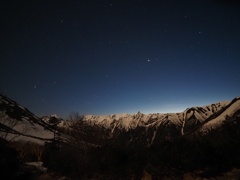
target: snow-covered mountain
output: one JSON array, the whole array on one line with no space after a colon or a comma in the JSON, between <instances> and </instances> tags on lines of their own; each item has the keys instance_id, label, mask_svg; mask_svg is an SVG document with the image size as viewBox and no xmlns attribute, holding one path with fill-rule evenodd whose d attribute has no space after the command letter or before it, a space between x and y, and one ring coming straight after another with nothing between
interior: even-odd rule
<instances>
[{"instance_id":1,"label":"snow-covered mountain","mask_svg":"<svg viewBox=\"0 0 240 180\"><path fill-rule=\"evenodd\" d=\"M41 117L41 120L48 124L53 125L57 125L63 121L65 121L60 117L59 117L55 114L50 116L45 116Z\"/></svg>"},{"instance_id":2,"label":"snow-covered mountain","mask_svg":"<svg viewBox=\"0 0 240 180\"><path fill-rule=\"evenodd\" d=\"M146 145L150 145L163 139L169 139L181 136L195 134L197 133L202 135L213 129L221 126L226 119L226 117L235 117L240 116L240 96L230 101L224 101L208 105L201 107L195 107L187 108L185 111L177 113L168 113L162 114L158 113L152 114L143 114L139 112L135 114L126 114L103 116L98 116L88 115L83 117L82 121L86 124L90 126L98 127L99 131L103 128L109 131L110 133L108 138L113 138L120 135L118 133L124 133L129 134L129 141L142 141ZM70 123L66 123L61 127L74 127L74 121L68 122Z\"/></svg>"},{"instance_id":3,"label":"snow-covered mountain","mask_svg":"<svg viewBox=\"0 0 240 180\"><path fill-rule=\"evenodd\" d=\"M149 145L159 141L162 139L168 139L196 133L204 134L213 129L221 126L228 116L233 119L240 116L240 96L230 101L224 101L201 107L195 107L187 108L185 111L177 113L168 113L162 114L158 113L152 114L143 114L139 112L135 114L126 114L103 116L95 116L91 115L83 116L81 120L85 127L94 127L94 130L82 133L88 136L94 136L94 131L98 131L98 134L105 132L109 133L107 139L116 138L122 133L128 134L129 141L142 141L145 145ZM64 133L64 128L68 132L79 126L74 126L80 121L78 120L71 119L71 121L64 120L55 115L39 118L28 110L7 97L0 95L0 133L1 137L10 140L14 138L17 139L40 141L51 140L54 136L55 128L60 128ZM102 137L106 138L106 135L102 136L98 136L98 138ZM81 131L85 131L83 128Z\"/></svg>"},{"instance_id":4,"label":"snow-covered mountain","mask_svg":"<svg viewBox=\"0 0 240 180\"><path fill-rule=\"evenodd\" d=\"M139 112L133 115L127 114L114 115L104 116L96 116L90 115L84 116L83 120L92 124L95 124L112 130L116 129L123 129L127 130L133 129L137 127L145 127L148 129L153 127L157 128L164 125L170 124L174 125L179 128L181 134L183 135L193 127L193 126L201 124L203 125L202 129L207 128L210 126L215 126L220 125L226 116L231 116L240 109L240 98L238 97L231 101L224 101L201 107L195 107L187 108L185 111L177 113L168 113L162 114L158 113L150 114L143 114Z\"/></svg>"}]
</instances>

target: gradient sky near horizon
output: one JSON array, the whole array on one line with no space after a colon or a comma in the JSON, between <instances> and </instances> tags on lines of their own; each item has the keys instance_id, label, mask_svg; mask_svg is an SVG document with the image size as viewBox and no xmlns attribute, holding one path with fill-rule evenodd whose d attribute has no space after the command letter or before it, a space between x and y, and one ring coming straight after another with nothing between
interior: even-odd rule
<instances>
[{"instance_id":1,"label":"gradient sky near horizon","mask_svg":"<svg viewBox=\"0 0 240 180\"><path fill-rule=\"evenodd\" d=\"M193 106L202 106L221 101L231 100L235 97L240 95L240 11L239 4L234 1L174 0L151 1L135 0L118 0L60 1L56 0L16 1L2 0L0 4L1 21L0 60L0 84L1 92L39 116L55 114L64 118L72 111L85 115L106 115L127 113L133 114L139 111L143 113L156 113L179 112Z\"/></svg>"}]
</instances>

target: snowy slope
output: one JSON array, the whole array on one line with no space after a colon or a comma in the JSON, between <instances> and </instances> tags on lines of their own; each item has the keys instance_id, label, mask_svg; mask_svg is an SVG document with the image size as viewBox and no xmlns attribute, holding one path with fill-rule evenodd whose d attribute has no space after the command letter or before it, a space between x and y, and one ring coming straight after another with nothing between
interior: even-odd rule
<instances>
[{"instance_id":1,"label":"snowy slope","mask_svg":"<svg viewBox=\"0 0 240 180\"><path fill-rule=\"evenodd\" d=\"M8 140L18 140L33 141L39 143L44 143L45 140L49 140L53 138L53 133L50 126L44 122L39 118L33 114L28 110L10 99L4 96L0 95L0 137L5 139Z\"/></svg>"},{"instance_id":2,"label":"snowy slope","mask_svg":"<svg viewBox=\"0 0 240 180\"><path fill-rule=\"evenodd\" d=\"M233 117L234 115L239 116L240 116L239 109L240 111L240 97L238 97L236 98L223 109L224 110L220 112L219 115L214 118L207 120L206 123L204 123L202 127L199 131L208 131L210 129L215 128L221 126L226 119L227 115L229 117Z\"/></svg>"}]
</instances>

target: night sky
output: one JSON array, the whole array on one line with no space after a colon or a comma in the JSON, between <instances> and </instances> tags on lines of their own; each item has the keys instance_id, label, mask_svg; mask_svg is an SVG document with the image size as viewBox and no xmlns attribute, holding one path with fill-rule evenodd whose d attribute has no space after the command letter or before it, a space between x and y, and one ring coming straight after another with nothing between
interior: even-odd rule
<instances>
[{"instance_id":1,"label":"night sky","mask_svg":"<svg viewBox=\"0 0 240 180\"><path fill-rule=\"evenodd\" d=\"M0 5L1 23L0 46L0 82L1 92L39 116L55 114L64 118L72 111L78 112L83 115L106 115L127 113L133 114L139 111L146 114L151 113L157 113L180 112L191 106L202 106L221 101L231 100L240 95L240 9L237 3L227 3L227 1L173 0L144 1L118 0L109 1L103 0L90 0L80 1L68 0L63 1L55 0L13 1L1 0Z\"/></svg>"}]
</instances>

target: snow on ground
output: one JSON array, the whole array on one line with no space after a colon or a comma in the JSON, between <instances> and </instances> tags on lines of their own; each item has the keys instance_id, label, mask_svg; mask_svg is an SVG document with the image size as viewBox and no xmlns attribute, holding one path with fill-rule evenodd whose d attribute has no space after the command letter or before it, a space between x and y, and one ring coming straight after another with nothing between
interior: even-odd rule
<instances>
[{"instance_id":1,"label":"snow on ground","mask_svg":"<svg viewBox=\"0 0 240 180\"><path fill-rule=\"evenodd\" d=\"M25 164L29 166L31 166L35 167L41 171L43 172L47 172L47 168L43 166L43 162L26 162Z\"/></svg>"},{"instance_id":2,"label":"snow on ground","mask_svg":"<svg viewBox=\"0 0 240 180\"><path fill-rule=\"evenodd\" d=\"M35 142L41 144L45 143L39 138L46 139L52 139L54 136L53 132L47 130L42 126L36 123L31 123L27 117L25 117L21 120L19 120L13 119L8 116L3 113L5 112L0 112L0 116L4 116L0 119L0 123L14 130L16 132L14 133L10 133L8 130L7 132L1 131L0 133L0 137L1 137L10 141L15 140L13 141L20 140ZM38 138L33 138L30 136L36 137Z\"/></svg>"}]
</instances>

